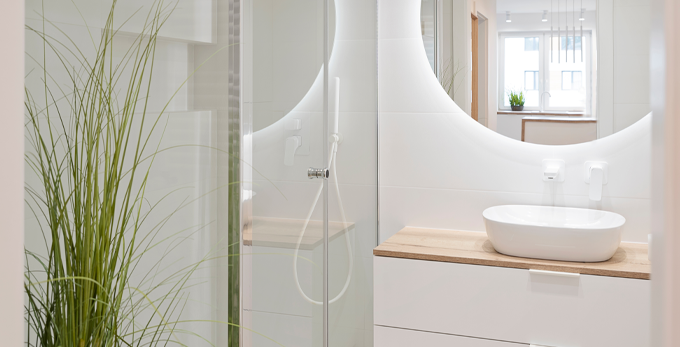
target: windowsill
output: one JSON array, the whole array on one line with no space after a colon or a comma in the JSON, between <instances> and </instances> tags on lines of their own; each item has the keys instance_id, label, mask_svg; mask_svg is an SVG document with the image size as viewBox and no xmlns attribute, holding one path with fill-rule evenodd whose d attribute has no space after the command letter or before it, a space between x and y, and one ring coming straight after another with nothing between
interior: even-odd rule
<instances>
[{"instance_id":1,"label":"windowsill","mask_svg":"<svg viewBox=\"0 0 680 347\"><path fill-rule=\"evenodd\" d=\"M536 115L545 116L571 116L580 117L585 116L585 113L579 112L558 112L554 111L552 112L544 111L545 112L537 111L533 111L531 110L525 111L498 110L496 114L517 115L523 115L532 116Z\"/></svg>"},{"instance_id":2,"label":"windowsill","mask_svg":"<svg viewBox=\"0 0 680 347\"><path fill-rule=\"evenodd\" d=\"M551 122L558 122L565 123L563 122L576 123L583 122L587 123L592 122L596 122L596 119L591 117L582 117L562 116L548 115L550 116L538 115L531 115L522 118L522 122L528 121Z\"/></svg>"}]
</instances>

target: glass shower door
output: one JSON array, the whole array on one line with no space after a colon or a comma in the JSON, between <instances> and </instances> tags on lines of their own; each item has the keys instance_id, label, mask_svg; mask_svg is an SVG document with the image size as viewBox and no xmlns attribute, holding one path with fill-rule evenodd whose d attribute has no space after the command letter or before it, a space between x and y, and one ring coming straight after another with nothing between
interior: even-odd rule
<instances>
[{"instance_id":1,"label":"glass shower door","mask_svg":"<svg viewBox=\"0 0 680 347\"><path fill-rule=\"evenodd\" d=\"M225 344L218 335L227 328L221 310L216 309L217 293L223 292L218 279L226 276L227 268L220 266L217 255L225 245L220 235L225 224L217 206L227 182L220 182L224 174L218 164L228 149L223 147L227 112L226 31L228 0L102 0L26 0L25 83L27 91L26 156L37 160L27 163L25 182L35 199L27 199L25 247L34 257L27 261L27 282L35 282L33 301L46 303L26 312L33 317L26 332L33 345L55 338L55 345L111 344L93 339L113 338L117 344L134 345L174 344L200 347ZM81 343L58 340L55 334L39 339L49 328L66 336L79 336ZM61 219L39 212L57 208L63 212ZM52 163L39 169L40 157L53 159ZM106 290L85 285L89 278ZM60 192L61 197L50 194L50 184ZM49 249L68 249L66 255L57 254ZM54 173L52 182L39 172ZM41 146L40 139L53 139ZM50 317L49 324L39 316ZM63 299L76 291L70 300Z\"/></svg>"},{"instance_id":2,"label":"glass shower door","mask_svg":"<svg viewBox=\"0 0 680 347\"><path fill-rule=\"evenodd\" d=\"M321 0L248 0L243 3L244 25L242 111L243 139L248 150L244 154L243 169L244 225L248 226L242 230L243 291L243 345L248 346L323 346L325 302L325 257L327 217L329 152L327 110L328 99L325 64L330 51L326 2ZM331 233L339 234L346 231L331 229ZM319 169L310 176L310 168Z\"/></svg>"},{"instance_id":3,"label":"glass shower door","mask_svg":"<svg viewBox=\"0 0 680 347\"><path fill-rule=\"evenodd\" d=\"M376 1L289 0L243 0L242 128L244 145L247 149L243 159L243 268L243 308L244 346L372 346L371 252L377 240L377 158Z\"/></svg>"}]
</instances>

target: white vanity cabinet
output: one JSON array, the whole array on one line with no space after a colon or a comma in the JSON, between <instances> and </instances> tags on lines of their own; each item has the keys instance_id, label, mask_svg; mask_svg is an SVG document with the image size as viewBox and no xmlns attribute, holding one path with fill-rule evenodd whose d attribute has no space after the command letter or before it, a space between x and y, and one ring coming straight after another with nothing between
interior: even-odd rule
<instances>
[{"instance_id":1,"label":"white vanity cabinet","mask_svg":"<svg viewBox=\"0 0 680 347\"><path fill-rule=\"evenodd\" d=\"M457 263L455 258L436 261L418 259L416 252L423 251L424 245L416 245L406 252L385 256L374 256L374 347L428 346L467 347L506 347L528 345L559 347L644 347L650 345L650 280L581 274L562 275L558 272L531 271L527 269ZM440 242L437 252L443 252L452 243ZM405 244L402 238L400 248Z\"/></svg>"}]
</instances>

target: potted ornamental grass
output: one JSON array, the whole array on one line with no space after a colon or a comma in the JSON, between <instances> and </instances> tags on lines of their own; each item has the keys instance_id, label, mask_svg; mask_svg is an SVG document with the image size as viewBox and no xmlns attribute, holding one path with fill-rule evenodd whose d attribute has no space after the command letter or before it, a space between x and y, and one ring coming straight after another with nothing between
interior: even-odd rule
<instances>
[{"instance_id":1,"label":"potted ornamental grass","mask_svg":"<svg viewBox=\"0 0 680 347\"><path fill-rule=\"evenodd\" d=\"M525 98L523 91L517 91L511 90L508 94L510 104L513 111L523 111L524 108Z\"/></svg>"}]
</instances>

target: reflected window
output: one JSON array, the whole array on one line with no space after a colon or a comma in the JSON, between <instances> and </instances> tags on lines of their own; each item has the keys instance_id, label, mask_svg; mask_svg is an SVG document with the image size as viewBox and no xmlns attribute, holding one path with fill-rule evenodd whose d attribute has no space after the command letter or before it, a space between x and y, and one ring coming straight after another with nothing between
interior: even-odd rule
<instances>
[{"instance_id":1,"label":"reflected window","mask_svg":"<svg viewBox=\"0 0 680 347\"><path fill-rule=\"evenodd\" d=\"M524 50L527 51L538 51L539 49L539 38L537 37L526 37L525 40L525 46Z\"/></svg>"},{"instance_id":2,"label":"reflected window","mask_svg":"<svg viewBox=\"0 0 680 347\"><path fill-rule=\"evenodd\" d=\"M564 51L569 50L573 50L574 48L574 42L576 42L576 50L579 51L581 50L581 45L582 45L580 36L575 37L575 39L572 35L567 37L561 37L561 50Z\"/></svg>"},{"instance_id":3,"label":"reflected window","mask_svg":"<svg viewBox=\"0 0 680 347\"><path fill-rule=\"evenodd\" d=\"M499 85L501 89L501 98L503 107L510 108L508 97L508 91L523 91L525 98L525 108L539 107L539 93L540 65L540 50L533 50L534 47L540 47L540 37L534 37L514 36L503 38L503 51L501 55L505 69L503 73L503 83Z\"/></svg>"},{"instance_id":4,"label":"reflected window","mask_svg":"<svg viewBox=\"0 0 680 347\"><path fill-rule=\"evenodd\" d=\"M524 89L528 91L531 90L538 90L539 88L539 71L525 71L525 76Z\"/></svg>"},{"instance_id":5,"label":"reflected window","mask_svg":"<svg viewBox=\"0 0 680 347\"><path fill-rule=\"evenodd\" d=\"M509 110L508 91L524 92L525 100L524 109L560 112L569 111L590 113L592 96L591 87L592 82L591 55L589 48L591 33L585 30L583 38L579 37L567 36L558 37L549 31L538 32L501 32L499 40L499 108Z\"/></svg>"},{"instance_id":6,"label":"reflected window","mask_svg":"<svg viewBox=\"0 0 680 347\"><path fill-rule=\"evenodd\" d=\"M562 90L578 90L582 88L582 71L562 71Z\"/></svg>"}]
</instances>

